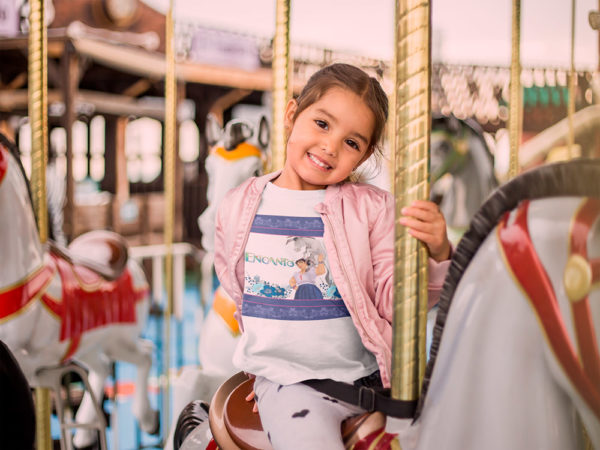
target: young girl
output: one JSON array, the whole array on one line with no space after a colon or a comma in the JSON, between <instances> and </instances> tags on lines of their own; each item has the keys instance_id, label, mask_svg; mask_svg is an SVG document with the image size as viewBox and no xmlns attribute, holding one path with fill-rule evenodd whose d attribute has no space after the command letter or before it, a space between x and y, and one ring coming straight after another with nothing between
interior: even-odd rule
<instances>
[{"instance_id":1,"label":"young girl","mask_svg":"<svg viewBox=\"0 0 600 450\"><path fill-rule=\"evenodd\" d=\"M263 427L275 449L343 449L339 426L344 419L365 412L360 407L329 397L300 382L311 379L329 379L349 383L390 386L393 300L394 200L392 195L371 185L349 182L349 177L372 153L381 152L379 147L388 113L387 97L378 82L356 67L336 63L315 73L297 98L289 101L285 114L285 125L288 133L286 162L282 171L249 180L228 193L217 214L215 268L222 285L237 304L236 316L243 333L233 357L235 367L255 376L254 392ZM428 201L418 201L403 209L400 223L408 227L408 233L426 243L429 253L429 306L436 304L447 268L450 251L444 218L435 204ZM296 297L296 285L291 281L298 272L298 260L318 262L319 269L313 283L323 295ZM306 244L293 246L285 245L295 237L303 237Z\"/></svg>"}]
</instances>

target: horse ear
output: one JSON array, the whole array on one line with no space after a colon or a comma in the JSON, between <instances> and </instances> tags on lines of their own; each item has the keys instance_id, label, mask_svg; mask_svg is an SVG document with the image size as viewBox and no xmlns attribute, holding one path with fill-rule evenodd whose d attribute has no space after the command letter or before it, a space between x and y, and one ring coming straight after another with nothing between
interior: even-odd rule
<instances>
[{"instance_id":1,"label":"horse ear","mask_svg":"<svg viewBox=\"0 0 600 450\"><path fill-rule=\"evenodd\" d=\"M248 141L252 136L254 132L253 128L245 119L232 119L226 124L223 134L223 139L224 147L229 151L234 149L243 142Z\"/></svg>"},{"instance_id":2,"label":"horse ear","mask_svg":"<svg viewBox=\"0 0 600 450\"><path fill-rule=\"evenodd\" d=\"M461 121L456 117L454 115L450 115L448 118L448 128L451 133L457 134L461 131L462 127Z\"/></svg>"},{"instance_id":3,"label":"horse ear","mask_svg":"<svg viewBox=\"0 0 600 450\"><path fill-rule=\"evenodd\" d=\"M260 146L264 150L268 147L270 139L270 129L269 124L265 116L261 116L259 123L257 135L257 141Z\"/></svg>"},{"instance_id":4,"label":"horse ear","mask_svg":"<svg viewBox=\"0 0 600 450\"><path fill-rule=\"evenodd\" d=\"M212 147L222 138L223 131L219 122L217 118L212 112L207 115L206 121L205 132L208 144Z\"/></svg>"}]
</instances>

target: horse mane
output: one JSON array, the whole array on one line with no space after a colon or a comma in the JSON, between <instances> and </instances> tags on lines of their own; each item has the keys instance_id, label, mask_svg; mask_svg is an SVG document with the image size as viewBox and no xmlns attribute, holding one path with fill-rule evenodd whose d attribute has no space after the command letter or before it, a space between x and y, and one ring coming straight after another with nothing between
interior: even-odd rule
<instances>
[{"instance_id":1,"label":"horse mane","mask_svg":"<svg viewBox=\"0 0 600 450\"><path fill-rule=\"evenodd\" d=\"M0 145L8 150L14 158L20 170L26 185L30 202L31 207L34 215L36 227L38 226L37 217L37 212L33 206L34 204L29 179L27 176L20 157L20 152L15 142L14 142L1 132L0 133Z\"/></svg>"},{"instance_id":2,"label":"horse mane","mask_svg":"<svg viewBox=\"0 0 600 450\"><path fill-rule=\"evenodd\" d=\"M545 165L523 173L496 189L480 208L471 221L469 228L455 249L441 293L430 352L430 358L427 365L422 385L422 389L414 419L417 420L421 414L437 358L445 325L455 292L464 273L483 242L505 213L514 209L523 200L532 200L553 197L576 196L585 196L600 197L600 160L579 159L571 161Z\"/></svg>"}]
</instances>

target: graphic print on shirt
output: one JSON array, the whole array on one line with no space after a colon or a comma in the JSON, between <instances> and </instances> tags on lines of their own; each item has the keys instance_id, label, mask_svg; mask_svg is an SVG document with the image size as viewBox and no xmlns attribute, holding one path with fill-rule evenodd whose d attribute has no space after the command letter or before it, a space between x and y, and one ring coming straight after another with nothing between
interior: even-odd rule
<instances>
[{"instance_id":1,"label":"graphic print on shirt","mask_svg":"<svg viewBox=\"0 0 600 450\"><path fill-rule=\"evenodd\" d=\"M281 320L321 320L350 316L331 277L323 238L324 226L321 217L302 217L267 215L257 214L254 219L245 253L245 281L242 314L248 316Z\"/></svg>"}]
</instances>

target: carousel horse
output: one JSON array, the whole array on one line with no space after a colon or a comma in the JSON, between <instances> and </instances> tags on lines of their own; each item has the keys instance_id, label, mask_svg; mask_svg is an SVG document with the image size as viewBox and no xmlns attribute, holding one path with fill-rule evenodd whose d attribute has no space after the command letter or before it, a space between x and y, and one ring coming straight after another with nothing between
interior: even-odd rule
<instances>
[{"instance_id":1,"label":"carousel horse","mask_svg":"<svg viewBox=\"0 0 600 450\"><path fill-rule=\"evenodd\" d=\"M105 378L110 374L112 361L125 361L137 365L137 380L132 412L145 432L154 433L158 430L158 412L151 408L148 393L148 377L152 362L153 344L139 338L149 312L149 287L141 267L127 257L127 250L121 237L108 231L85 234L74 240L69 248L41 245L27 181L14 146L0 143L0 228L2 232L0 238L3 260L0 276L0 338L11 350L31 386L42 386L40 370L58 366L70 360L79 362L89 369L89 382L95 398L102 398ZM78 423L89 423L97 412L90 393L86 392L75 418ZM75 434L73 442L79 447L90 445L96 438L92 431L80 428Z\"/></svg>"},{"instance_id":2,"label":"carousel horse","mask_svg":"<svg viewBox=\"0 0 600 450\"><path fill-rule=\"evenodd\" d=\"M432 121L430 161L431 167L431 194L432 200L439 204L447 222L449 235L452 242L456 244L462 234L467 228L472 218L487 197L498 185L494 170L493 158L485 140L480 126L472 119L460 120L453 116L434 115Z\"/></svg>"},{"instance_id":3,"label":"carousel horse","mask_svg":"<svg viewBox=\"0 0 600 450\"><path fill-rule=\"evenodd\" d=\"M396 434L402 449L555 449L582 448L586 439L595 448L600 448L600 181L600 161L579 160L540 167L520 175L496 190L475 215L467 231L454 252L441 297L430 356L415 417L407 419L388 419L386 430L379 438ZM240 398L248 387L246 378L240 373L223 384L211 403L208 421L203 417L185 439L180 434L181 450L214 448L215 442L210 440L209 426L222 449L255 448L251 443L260 428L260 422ZM377 447L370 433L352 448L389 448L389 443ZM247 432L238 430L245 419L254 423ZM237 399L236 408L227 407Z\"/></svg>"},{"instance_id":4,"label":"carousel horse","mask_svg":"<svg viewBox=\"0 0 600 450\"><path fill-rule=\"evenodd\" d=\"M210 399L223 381L236 372L230 359L240 334L237 322L234 318L235 303L221 287L214 288L214 240L215 214L222 199L229 190L237 186L250 177L262 174L264 157L269 141L269 130L267 120L263 115L256 125L244 119L232 119L222 129L214 115L208 114L206 126L206 135L210 150L205 163L208 180L207 194L208 206L198 219L198 224L202 233L202 245L206 252L201 264L201 292L202 302L210 307L199 325L198 355L201 369L193 367L184 368L174 382L174 399L173 406L174 418L171 429L172 436L177 423L177 415L191 401L197 398ZM171 435L164 450L172 449Z\"/></svg>"},{"instance_id":5,"label":"carousel horse","mask_svg":"<svg viewBox=\"0 0 600 450\"><path fill-rule=\"evenodd\" d=\"M207 118L206 132L209 145L211 149L205 164L208 180L207 194L208 206L197 220L202 233L202 246L207 251L202 263L202 279L201 290L203 300L210 299L213 291L214 241L215 215L222 199L228 191L251 177L263 174L263 155L269 143L269 129L265 116L261 117L257 127L242 119L234 119L228 122L222 131L213 115L209 114ZM232 354L239 332L232 315L235 308L233 300L221 289L216 290L211 307L201 328L199 344L199 359L204 370L228 376L234 373L231 363L224 362L224 356ZM214 336L222 336L220 349L215 349Z\"/></svg>"},{"instance_id":6,"label":"carousel horse","mask_svg":"<svg viewBox=\"0 0 600 450\"><path fill-rule=\"evenodd\" d=\"M584 428L595 449L600 447L600 290L600 161L578 160L573 162L544 166L523 174L501 187L489 198L472 220L470 228L456 248L442 293L430 356L414 424L399 436L403 449L543 448L548 449L581 448Z\"/></svg>"}]
</instances>

